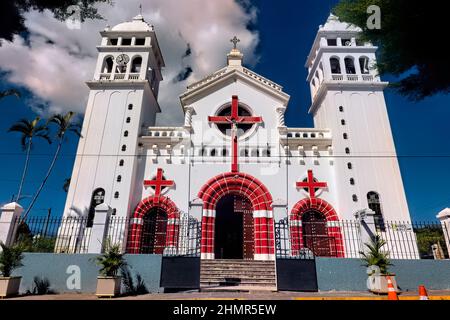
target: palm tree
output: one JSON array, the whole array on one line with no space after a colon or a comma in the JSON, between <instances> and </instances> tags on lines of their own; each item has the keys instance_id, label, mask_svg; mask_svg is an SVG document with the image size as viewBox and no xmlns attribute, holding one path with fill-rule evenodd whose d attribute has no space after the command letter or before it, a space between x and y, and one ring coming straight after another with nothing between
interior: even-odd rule
<instances>
[{"instance_id":1,"label":"palm tree","mask_svg":"<svg viewBox=\"0 0 450 320\"><path fill-rule=\"evenodd\" d=\"M58 141L58 145L45 177L42 182L30 203L26 211L23 216L23 219L25 219L29 213L43 189L52 171L57 160L62 146L65 140L65 135L69 132L73 132L79 137L81 137L80 128L82 127L77 123L73 123L73 118L75 113L71 111L64 115L58 114L51 117L48 121L48 123L56 124L57 128L56 137Z\"/></svg>"},{"instance_id":2,"label":"palm tree","mask_svg":"<svg viewBox=\"0 0 450 320\"><path fill-rule=\"evenodd\" d=\"M48 129L46 125L39 125L40 117L36 117L34 120L30 121L26 119L23 119L12 125L8 132L17 132L21 133L21 145L23 150L26 151L26 158L21 179L17 196L15 201L18 202L20 199L24 182L26 176L29 163L30 153L32 146L33 142L33 138L41 138L45 140L51 145L51 141L48 135Z\"/></svg>"},{"instance_id":3,"label":"palm tree","mask_svg":"<svg viewBox=\"0 0 450 320\"><path fill-rule=\"evenodd\" d=\"M0 91L0 99L4 98L8 96L14 95L18 98L22 97L21 96L20 92L18 90L14 89L10 89L8 90Z\"/></svg>"}]
</instances>

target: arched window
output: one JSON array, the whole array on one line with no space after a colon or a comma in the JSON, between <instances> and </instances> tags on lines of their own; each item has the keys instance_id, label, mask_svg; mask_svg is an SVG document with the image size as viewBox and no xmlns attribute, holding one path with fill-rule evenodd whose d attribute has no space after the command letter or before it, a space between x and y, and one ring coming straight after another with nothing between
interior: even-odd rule
<instances>
[{"instance_id":1,"label":"arched window","mask_svg":"<svg viewBox=\"0 0 450 320\"><path fill-rule=\"evenodd\" d=\"M349 168L351 170L353 168L352 163L348 162L350 163L347 163L348 170Z\"/></svg>"},{"instance_id":2,"label":"arched window","mask_svg":"<svg viewBox=\"0 0 450 320\"><path fill-rule=\"evenodd\" d=\"M228 156L228 151L225 147L223 150L222 148L222 156Z\"/></svg>"},{"instance_id":3,"label":"arched window","mask_svg":"<svg viewBox=\"0 0 450 320\"><path fill-rule=\"evenodd\" d=\"M383 216L381 206L380 198L378 193L373 191L369 192L368 191L367 198L369 208L370 209L375 212L374 218L375 222L376 230L379 231L384 231L386 230Z\"/></svg>"},{"instance_id":4,"label":"arched window","mask_svg":"<svg viewBox=\"0 0 450 320\"><path fill-rule=\"evenodd\" d=\"M339 58L333 57L331 58L330 59L330 65L332 74L340 74L341 72L340 62Z\"/></svg>"},{"instance_id":5,"label":"arched window","mask_svg":"<svg viewBox=\"0 0 450 320\"><path fill-rule=\"evenodd\" d=\"M96 188L93 192L91 198L90 206L89 209L87 223L86 227L92 227L93 225L94 218L95 214L95 207L103 203L105 198L105 190L102 188Z\"/></svg>"},{"instance_id":6,"label":"arched window","mask_svg":"<svg viewBox=\"0 0 450 320\"><path fill-rule=\"evenodd\" d=\"M113 68L113 58L111 57L107 57L104 61L102 71L102 73L111 73Z\"/></svg>"},{"instance_id":7,"label":"arched window","mask_svg":"<svg viewBox=\"0 0 450 320\"><path fill-rule=\"evenodd\" d=\"M117 182L121 182L122 178L121 175L118 175L117 178Z\"/></svg>"},{"instance_id":8,"label":"arched window","mask_svg":"<svg viewBox=\"0 0 450 320\"><path fill-rule=\"evenodd\" d=\"M359 58L359 63L362 75L363 74L369 74L370 70L369 69L369 58L364 56Z\"/></svg>"},{"instance_id":9,"label":"arched window","mask_svg":"<svg viewBox=\"0 0 450 320\"><path fill-rule=\"evenodd\" d=\"M345 148L345 152L346 154L350 154L350 150L347 146L347 148Z\"/></svg>"},{"instance_id":10,"label":"arched window","mask_svg":"<svg viewBox=\"0 0 450 320\"><path fill-rule=\"evenodd\" d=\"M119 163L119 166L122 166L120 167L124 166L124 161L122 158Z\"/></svg>"},{"instance_id":11,"label":"arched window","mask_svg":"<svg viewBox=\"0 0 450 320\"><path fill-rule=\"evenodd\" d=\"M216 155L216 150L214 149L212 149L210 153L211 158L212 157L215 157Z\"/></svg>"},{"instance_id":12,"label":"arched window","mask_svg":"<svg viewBox=\"0 0 450 320\"><path fill-rule=\"evenodd\" d=\"M128 131L124 131L124 137L128 137Z\"/></svg>"},{"instance_id":13,"label":"arched window","mask_svg":"<svg viewBox=\"0 0 450 320\"><path fill-rule=\"evenodd\" d=\"M354 63L354 59L350 57L346 57L344 61L345 63L346 73L349 74L356 74L356 71Z\"/></svg>"},{"instance_id":14,"label":"arched window","mask_svg":"<svg viewBox=\"0 0 450 320\"><path fill-rule=\"evenodd\" d=\"M142 62L142 58L140 57L135 57L132 62L131 69L131 73L140 73L141 69Z\"/></svg>"}]
</instances>

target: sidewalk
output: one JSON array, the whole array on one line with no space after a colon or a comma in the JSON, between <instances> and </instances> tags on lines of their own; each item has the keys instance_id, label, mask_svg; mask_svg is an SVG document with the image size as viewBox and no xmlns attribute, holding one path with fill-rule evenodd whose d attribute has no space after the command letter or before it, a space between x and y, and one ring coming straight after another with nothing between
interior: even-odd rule
<instances>
[{"instance_id":1,"label":"sidewalk","mask_svg":"<svg viewBox=\"0 0 450 320\"><path fill-rule=\"evenodd\" d=\"M375 295L368 292L318 292L314 293L298 292L285 292L257 292L253 293L225 292L192 292L170 293L161 293L113 298L115 300L387 300L387 295ZM35 296L26 296L11 298L7 300L100 300L93 294L78 294L69 293L62 294ZM428 290L429 300L450 300L450 291L440 291ZM405 292L399 295L399 300L419 300L418 292ZM111 298L100 298L108 300Z\"/></svg>"}]
</instances>

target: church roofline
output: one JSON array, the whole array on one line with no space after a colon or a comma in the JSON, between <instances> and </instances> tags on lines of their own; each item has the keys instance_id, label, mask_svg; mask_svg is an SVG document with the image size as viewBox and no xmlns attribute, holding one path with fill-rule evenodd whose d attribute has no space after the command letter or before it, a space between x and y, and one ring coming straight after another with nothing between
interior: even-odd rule
<instances>
[{"instance_id":1,"label":"church roofline","mask_svg":"<svg viewBox=\"0 0 450 320\"><path fill-rule=\"evenodd\" d=\"M183 107L190 104L190 100L199 94L214 87L219 84L230 79L231 78L244 80L259 87L276 98L282 101L284 106L287 106L290 96L282 91L283 87L269 80L246 68L239 69L233 68L225 67L210 75L188 86L188 90L180 95L180 100Z\"/></svg>"}]
</instances>

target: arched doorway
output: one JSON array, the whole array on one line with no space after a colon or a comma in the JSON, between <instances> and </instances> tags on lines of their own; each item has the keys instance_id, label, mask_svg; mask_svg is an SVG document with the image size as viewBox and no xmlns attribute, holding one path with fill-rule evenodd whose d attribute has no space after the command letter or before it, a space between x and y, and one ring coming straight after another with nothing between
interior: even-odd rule
<instances>
[{"instance_id":1,"label":"arched doorway","mask_svg":"<svg viewBox=\"0 0 450 320\"><path fill-rule=\"evenodd\" d=\"M167 197L161 195L157 197L151 196L142 200L138 205L134 213L128 230L127 249L127 253L137 254L144 253L163 254L165 249L177 247L178 243L180 213L174 202Z\"/></svg>"},{"instance_id":2,"label":"arched doorway","mask_svg":"<svg viewBox=\"0 0 450 320\"><path fill-rule=\"evenodd\" d=\"M275 260L274 224L273 223L272 198L270 193L263 183L254 177L248 174L239 172L227 172L214 177L205 183L198 194L203 203L202 214L202 224L201 255L202 259L215 259L216 248L216 211L218 202L224 197L228 195L238 195L248 200L251 205L252 217L252 222L249 217L243 224L253 224L253 257L249 259L260 260ZM245 237L246 246L248 238L248 246L250 246L250 237Z\"/></svg>"},{"instance_id":3,"label":"arched doorway","mask_svg":"<svg viewBox=\"0 0 450 320\"><path fill-rule=\"evenodd\" d=\"M315 256L331 256L332 251L336 252L336 250L332 250L331 246L334 246L327 232L327 221L325 215L315 210L311 210L304 213L302 217L303 237L303 242L305 247L312 251Z\"/></svg>"},{"instance_id":4,"label":"arched doorway","mask_svg":"<svg viewBox=\"0 0 450 320\"><path fill-rule=\"evenodd\" d=\"M318 198L313 199L305 198L296 203L292 210L289 218L292 256L300 256L305 248L313 252L315 256L336 257L345 257L345 251L343 238L337 214L333 207L329 203L322 199Z\"/></svg>"},{"instance_id":5,"label":"arched doorway","mask_svg":"<svg viewBox=\"0 0 450 320\"><path fill-rule=\"evenodd\" d=\"M220 199L216 206L215 237L215 246L214 251L216 259L253 259L254 253L254 234L253 211L250 201L246 197L236 194L227 194Z\"/></svg>"},{"instance_id":6,"label":"arched doorway","mask_svg":"<svg viewBox=\"0 0 450 320\"><path fill-rule=\"evenodd\" d=\"M167 222L168 222L167 213L162 208L158 207L154 207L149 210L144 216L143 220L142 233L142 241L140 251L140 253L145 254L163 254L166 244Z\"/></svg>"}]
</instances>

